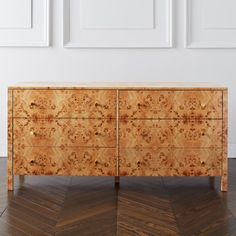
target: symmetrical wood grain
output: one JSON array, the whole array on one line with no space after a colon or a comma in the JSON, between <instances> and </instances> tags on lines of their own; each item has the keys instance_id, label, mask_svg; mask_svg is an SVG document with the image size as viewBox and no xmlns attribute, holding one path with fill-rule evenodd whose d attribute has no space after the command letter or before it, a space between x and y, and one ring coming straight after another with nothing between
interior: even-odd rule
<instances>
[{"instance_id":1,"label":"symmetrical wood grain","mask_svg":"<svg viewBox=\"0 0 236 236\"><path fill-rule=\"evenodd\" d=\"M186 120L193 119L199 120L204 119L222 119L222 91L176 91L178 92L174 92L173 99L173 111L174 115L172 117Z\"/></svg>"},{"instance_id":2,"label":"symmetrical wood grain","mask_svg":"<svg viewBox=\"0 0 236 236\"><path fill-rule=\"evenodd\" d=\"M136 90L138 91L133 91L127 90L129 91L120 91L119 108L120 115L121 119L127 119L143 118L141 119L147 118L151 119L152 118L161 118L170 117L171 111L173 108L173 91L142 91Z\"/></svg>"},{"instance_id":3,"label":"symmetrical wood grain","mask_svg":"<svg viewBox=\"0 0 236 236\"><path fill-rule=\"evenodd\" d=\"M13 176L12 169L15 175L82 175L116 176L115 180L117 183L120 175L135 176L222 176L222 191L227 190L227 89L222 87L212 88L208 87L178 88L171 87L166 89L150 88L108 88L64 87L52 87L38 88L13 87L8 91L12 93L9 99L9 170L9 189L12 189L12 180Z\"/></svg>"},{"instance_id":4,"label":"symmetrical wood grain","mask_svg":"<svg viewBox=\"0 0 236 236\"><path fill-rule=\"evenodd\" d=\"M120 152L119 162L120 164L120 175L123 176L190 176L221 176L222 160L222 149L175 149L170 148L148 149L138 149L130 148L128 149L121 149Z\"/></svg>"},{"instance_id":5,"label":"symmetrical wood grain","mask_svg":"<svg viewBox=\"0 0 236 236\"><path fill-rule=\"evenodd\" d=\"M203 120L198 122L194 121L170 120L121 120L120 123L119 135L120 145L121 148L134 147L143 147L147 148L158 147L197 147L201 148L210 147L222 147L222 120Z\"/></svg>"},{"instance_id":6,"label":"symmetrical wood grain","mask_svg":"<svg viewBox=\"0 0 236 236\"><path fill-rule=\"evenodd\" d=\"M14 90L14 117L41 119L60 118L116 118L116 92L112 90L78 90L80 89L74 90L66 89L68 90Z\"/></svg>"},{"instance_id":7,"label":"symmetrical wood grain","mask_svg":"<svg viewBox=\"0 0 236 236\"><path fill-rule=\"evenodd\" d=\"M137 118L145 119L166 119L170 118L181 119L205 119L222 118L222 91L154 91L139 90L135 91L131 91L120 91L120 99L119 104L120 114L121 118L126 119L139 119Z\"/></svg>"},{"instance_id":8,"label":"symmetrical wood grain","mask_svg":"<svg viewBox=\"0 0 236 236\"><path fill-rule=\"evenodd\" d=\"M20 144L26 146L71 146L94 147L116 147L116 125L114 119L55 119L47 120L43 119L39 120L35 120L23 118L14 119L14 135L15 145Z\"/></svg>"},{"instance_id":9,"label":"symmetrical wood grain","mask_svg":"<svg viewBox=\"0 0 236 236\"><path fill-rule=\"evenodd\" d=\"M128 90L120 91L119 108L120 117L119 136L119 147L120 145L119 158L120 174L137 176L144 175L158 175L167 176L184 175L189 176L206 175L213 176L218 175L223 176L222 168L226 170L227 166L226 161L223 161L223 145L227 142L225 137L225 121L228 117L223 114L228 112L223 106L227 106L227 101L224 101L224 97L223 91L217 90L202 91L200 90L165 90L167 91L159 90L154 91L144 90ZM167 162L159 163L161 157L166 158ZM227 177L222 179L222 187L227 181ZM176 162L176 167L169 166ZM205 156L206 160L201 160ZM224 93L228 93L225 89Z\"/></svg>"},{"instance_id":10,"label":"symmetrical wood grain","mask_svg":"<svg viewBox=\"0 0 236 236\"><path fill-rule=\"evenodd\" d=\"M70 176L68 175L77 176L115 176L116 172L116 152L115 148L64 148L42 147L28 147L22 148L20 144L15 147L14 154L14 175L57 175Z\"/></svg>"},{"instance_id":11,"label":"symmetrical wood grain","mask_svg":"<svg viewBox=\"0 0 236 236\"><path fill-rule=\"evenodd\" d=\"M162 120L161 121L153 120L120 120L119 133L119 144L120 148L125 148L144 147L148 148L155 147L171 147L173 144L172 140L174 130L171 126L170 122Z\"/></svg>"}]
</instances>

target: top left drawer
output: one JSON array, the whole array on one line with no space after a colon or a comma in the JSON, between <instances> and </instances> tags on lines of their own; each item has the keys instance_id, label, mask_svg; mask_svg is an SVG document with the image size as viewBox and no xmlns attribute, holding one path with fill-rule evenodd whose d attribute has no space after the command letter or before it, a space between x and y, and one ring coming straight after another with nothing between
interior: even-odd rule
<instances>
[{"instance_id":1,"label":"top left drawer","mask_svg":"<svg viewBox=\"0 0 236 236\"><path fill-rule=\"evenodd\" d=\"M46 119L57 118L102 118L106 119L115 118L116 114L116 90L94 90L79 89L75 90L13 90L13 117L18 118Z\"/></svg>"}]
</instances>

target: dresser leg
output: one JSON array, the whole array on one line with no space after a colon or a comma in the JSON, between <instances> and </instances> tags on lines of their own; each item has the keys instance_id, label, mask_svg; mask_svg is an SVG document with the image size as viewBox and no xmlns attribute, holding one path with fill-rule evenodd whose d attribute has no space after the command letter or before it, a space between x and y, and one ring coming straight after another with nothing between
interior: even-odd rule
<instances>
[{"instance_id":1,"label":"dresser leg","mask_svg":"<svg viewBox=\"0 0 236 236\"><path fill-rule=\"evenodd\" d=\"M228 189L228 177L226 172L222 177L221 175L221 191L227 191Z\"/></svg>"},{"instance_id":2,"label":"dresser leg","mask_svg":"<svg viewBox=\"0 0 236 236\"><path fill-rule=\"evenodd\" d=\"M14 177L12 173L8 172L8 190L10 191L14 190Z\"/></svg>"},{"instance_id":3,"label":"dresser leg","mask_svg":"<svg viewBox=\"0 0 236 236\"><path fill-rule=\"evenodd\" d=\"M227 147L225 147L223 158L222 167L221 185L221 191L227 191L228 189L228 162Z\"/></svg>"},{"instance_id":4,"label":"dresser leg","mask_svg":"<svg viewBox=\"0 0 236 236\"><path fill-rule=\"evenodd\" d=\"M120 181L120 177L119 176L115 176L115 185L119 185Z\"/></svg>"},{"instance_id":5,"label":"dresser leg","mask_svg":"<svg viewBox=\"0 0 236 236\"><path fill-rule=\"evenodd\" d=\"M7 171L8 178L7 182L8 186L8 190L12 191L14 188L14 183L13 168L13 162L11 152L9 152L8 156L7 165L8 165L7 169L8 173Z\"/></svg>"}]
</instances>

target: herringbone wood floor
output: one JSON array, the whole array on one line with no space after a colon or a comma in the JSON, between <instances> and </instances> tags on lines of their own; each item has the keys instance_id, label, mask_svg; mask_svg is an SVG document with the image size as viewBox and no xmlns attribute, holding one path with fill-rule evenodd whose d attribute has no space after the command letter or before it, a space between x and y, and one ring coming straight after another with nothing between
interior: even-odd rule
<instances>
[{"instance_id":1,"label":"herringbone wood floor","mask_svg":"<svg viewBox=\"0 0 236 236\"><path fill-rule=\"evenodd\" d=\"M23 236L27 235L40 236L50 235L65 236L82 235L110 236L117 235L122 236L131 235L176 236L174 235L189 236L199 235L206 236L230 236L236 235L236 159L229 161L230 172L229 187L229 192L225 193L220 192L219 183L219 178L215 178L215 187L208 177L135 177L122 177L119 189L114 187L114 178L106 177L25 177L24 181L16 177L15 189L13 193L7 191L6 184L6 158L0 158L0 236Z\"/></svg>"}]
</instances>

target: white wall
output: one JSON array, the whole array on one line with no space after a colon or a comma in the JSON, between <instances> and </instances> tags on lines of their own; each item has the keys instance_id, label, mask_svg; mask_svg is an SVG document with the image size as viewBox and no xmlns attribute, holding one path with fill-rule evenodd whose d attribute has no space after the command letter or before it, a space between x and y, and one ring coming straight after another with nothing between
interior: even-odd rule
<instances>
[{"instance_id":1,"label":"white wall","mask_svg":"<svg viewBox=\"0 0 236 236\"><path fill-rule=\"evenodd\" d=\"M7 156L7 86L14 83L24 81L55 81L100 82L125 81L134 82L177 81L210 82L229 85L229 137L230 149L229 156L236 156L236 111L235 107L236 101L236 49L184 49L184 0L174 0L174 35L174 49L66 49L62 48L62 38L61 1L54 0L52 12L52 47L48 48L0 48L0 148L0 156Z\"/></svg>"}]
</instances>

